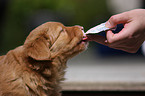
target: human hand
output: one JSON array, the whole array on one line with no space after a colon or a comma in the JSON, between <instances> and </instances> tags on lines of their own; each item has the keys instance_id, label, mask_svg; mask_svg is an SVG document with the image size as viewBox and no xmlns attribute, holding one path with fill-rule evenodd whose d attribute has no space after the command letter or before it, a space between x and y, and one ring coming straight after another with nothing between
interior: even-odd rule
<instances>
[{"instance_id":1,"label":"human hand","mask_svg":"<svg viewBox=\"0 0 145 96\"><path fill-rule=\"evenodd\" d=\"M98 35L87 35L89 41L95 41L99 43L107 46L112 48L122 50L130 53L134 53L137 52L140 47L144 41L145 39L145 9L137 9L133 10L119 14L111 16L111 18L107 21L106 26L107 27L112 28L116 26L118 24L123 24L124 26L124 27L120 32L115 34L110 30L109 29L106 33L106 37L105 37Z\"/></svg>"}]
</instances>

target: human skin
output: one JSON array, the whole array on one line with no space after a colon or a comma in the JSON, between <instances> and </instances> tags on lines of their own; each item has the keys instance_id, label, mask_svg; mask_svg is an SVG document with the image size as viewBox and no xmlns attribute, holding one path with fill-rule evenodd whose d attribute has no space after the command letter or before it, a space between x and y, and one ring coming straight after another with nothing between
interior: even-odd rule
<instances>
[{"instance_id":1,"label":"human skin","mask_svg":"<svg viewBox=\"0 0 145 96\"><path fill-rule=\"evenodd\" d=\"M131 53L136 53L142 44L145 40L145 9L135 9L133 10L119 14L111 16L109 20L106 23L106 27L112 28L116 26L118 24L123 24L124 26L124 28L119 32L114 34L111 30L106 31L106 37L105 37L98 35L87 35L89 41L94 41L101 44L105 45L111 48L122 50Z\"/></svg>"}]
</instances>

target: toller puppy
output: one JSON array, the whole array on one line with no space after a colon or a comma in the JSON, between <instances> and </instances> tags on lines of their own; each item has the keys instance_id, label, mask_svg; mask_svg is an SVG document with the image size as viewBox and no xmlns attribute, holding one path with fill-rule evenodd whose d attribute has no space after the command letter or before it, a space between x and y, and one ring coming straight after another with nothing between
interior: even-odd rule
<instances>
[{"instance_id":1,"label":"toller puppy","mask_svg":"<svg viewBox=\"0 0 145 96\"><path fill-rule=\"evenodd\" d=\"M41 25L32 31L27 38L24 44L24 45L21 46L13 50L11 50L5 55L0 57L0 96L61 96L60 90L61 92L60 82L65 79L64 78L66 63L68 59L86 49L87 45L86 38L84 37L83 28L79 26L67 27L60 23L54 22L48 22L46 23Z\"/></svg>"}]
</instances>

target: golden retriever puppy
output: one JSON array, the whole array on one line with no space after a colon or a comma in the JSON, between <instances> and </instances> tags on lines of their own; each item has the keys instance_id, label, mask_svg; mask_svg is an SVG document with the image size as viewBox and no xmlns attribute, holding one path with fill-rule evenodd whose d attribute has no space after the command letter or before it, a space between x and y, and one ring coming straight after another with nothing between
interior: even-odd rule
<instances>
[{"instance_id":1,"label":"golden retriever puppy","mask_svg":"<svg viewBox=\"0 0 145 96\"><path fill-rule=\"evenodd\" d=\"M25 44L13 50L11 50L5 55L0 57L0 96L61 96L61 92L60 82L65 79L64 78L66 63L68 59L86 49L87 45L87 42L85 42L85 36L84 38L83 28L80 26L65 27L63 24L56 22L48 22L46 23L41 25L32 31L26 39Z\"/></svg>"}]
</instances>

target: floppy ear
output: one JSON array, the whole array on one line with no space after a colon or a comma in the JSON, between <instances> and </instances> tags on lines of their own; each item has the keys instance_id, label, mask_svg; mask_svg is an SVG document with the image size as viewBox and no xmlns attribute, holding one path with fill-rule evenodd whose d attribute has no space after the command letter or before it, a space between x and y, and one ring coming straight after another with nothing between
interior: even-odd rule
<instances>
[{"instance_id":1,"label":"floppy ear","mask_svg":"<svg viewBox=\"0 0 145 96\"><path fill-rule=\"evenodd\" d=\"M45 39L42 35L42 37L40 37L31 42L27 47L26 52L27 55L36 60L50 60L50 56L49 43L46 39L46 37Z\"/></svg>"}]
</instances>

